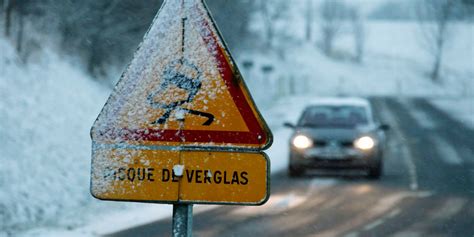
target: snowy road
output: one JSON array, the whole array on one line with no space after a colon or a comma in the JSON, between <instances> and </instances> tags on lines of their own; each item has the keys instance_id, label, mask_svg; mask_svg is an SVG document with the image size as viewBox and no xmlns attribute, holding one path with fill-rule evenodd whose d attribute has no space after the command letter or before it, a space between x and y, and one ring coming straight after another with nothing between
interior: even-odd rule
<instances>
[{"instance_id":1,"label":"snowy road","mask_svg":"<svg viewBox=\"0 0 474 237\"><path fill-rule=\"evenodd\" d=\"M359 176L331 177L311 174L301 178L289 179L283 171L272 176L271 198L268 203L261 207L230 206L215 208L194 215L194 236L345 236L349 237L364 236L474 236L474 230L474 131L452 119L444 112L437 109L423 99L412 99L398 100L390 98L373 98L373 102L377 116L392 127L389 137L389 145L384 166L385 174L380 181L371 181ZM168 236L171 232L171 221L168 219L116 233L110 236Z\"/></svg>"}]
</instances>

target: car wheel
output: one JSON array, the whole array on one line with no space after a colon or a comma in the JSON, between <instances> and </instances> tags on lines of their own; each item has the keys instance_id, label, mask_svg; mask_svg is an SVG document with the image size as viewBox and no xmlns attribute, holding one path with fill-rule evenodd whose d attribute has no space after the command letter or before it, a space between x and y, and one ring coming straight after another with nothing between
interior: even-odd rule
<instances>
[{"instance_id":1,"label":"car wheel","mask_svg":"<svg viewBox=\"0 0 474 237\"><path fill-rule=\"evenodd\" d=\"M299 167L290 166L288 170L288 175L291 177L299 177L303 175L305 171L304 170L303 168Z\"/></svg>"},{"instance_id":2,"label":"car wheel","mask_svg":"<svg viewBox=\"0 0 474 237\"><path fill-rule=\"evenodd\" d=\"M371 165L368 170L368 177L371 179L380 179L381 175L382 177L383 165L381 160L378 161L374 163L376 164Z\"/></svg>"}]
</instances>

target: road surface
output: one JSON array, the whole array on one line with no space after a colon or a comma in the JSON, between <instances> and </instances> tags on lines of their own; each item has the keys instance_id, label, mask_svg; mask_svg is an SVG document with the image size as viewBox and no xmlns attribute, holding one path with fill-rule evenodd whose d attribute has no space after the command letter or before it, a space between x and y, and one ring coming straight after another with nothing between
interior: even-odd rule
<instances>
[{"instance_id":1,"label":"road surface","mask_svg":"<svg viewBox=\"0 0 474 237\"><path fill-rule=\"evenodd\" d=\"M423 99L414 99L372 98L376 116L393 127L389 134L388 148L384 165L384 175L380 181L371 181L358 174L342 176L331 176L312 173L300 178L288 178L284 172L272 176L271 198L264 206L258 207L236 206L220 206L194 215L193 236L344 236L348 237L367 236L405 236L409 237L426 236L474 237L474 131L464 126L433 106ZM116 237L139 236L171 236L171 220L167 219L109 235Z\"/></svg>"}]
</instances>

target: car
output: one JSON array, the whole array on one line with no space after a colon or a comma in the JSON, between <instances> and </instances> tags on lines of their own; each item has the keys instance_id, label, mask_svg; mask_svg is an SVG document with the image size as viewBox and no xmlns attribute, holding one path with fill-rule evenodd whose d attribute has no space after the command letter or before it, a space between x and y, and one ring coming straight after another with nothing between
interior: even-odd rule
<instances>
[{"instance_id":1,"label":"car","mask_svg":"<svg viewBox=\"0 0 474 237\"><path fill-rule=\"evenodd\" d=\"M367 99L361 98L321 98L310 104L305 107L296 125L286 122L285 126L293 129L294 131L290 139L290 152L288 172L290 176L300 176L304 174L306 170L313 169L327 169L338 170L357 169L366 171L368 177L374 179L379 179L383 171L383 157L386 140L385 132L389 130L389 126L385 124L377 123L373 116L371 105Z\"/></svg>"}]
</instances>

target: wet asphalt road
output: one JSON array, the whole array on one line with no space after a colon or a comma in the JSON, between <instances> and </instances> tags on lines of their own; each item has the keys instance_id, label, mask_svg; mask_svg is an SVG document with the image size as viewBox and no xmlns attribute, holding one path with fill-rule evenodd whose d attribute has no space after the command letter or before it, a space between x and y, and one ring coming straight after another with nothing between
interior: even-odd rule
<instances>
[{"instance_id":1,"label":"wet asphalt road","mask_svg":"<svg viewBox=\"0 0 474 237\"><path fill-rule=\"evenodd\" d=\"M409 237L426 236L474 237L474 132L453 119L446 113L437 109L423 99L412 99L372 98L375 114L380 120L391 125L392 129L389 133L388 148L385 155L384 176L379 181L371 181L360 175L332 176L310 173L300 178L288 178L284 172L272 176L271 199L262 207L236 206L220 206L195 214L193 228L194 236L342 236L350 237L365 236L405 236ZM171 220L167 219L110 235L113 236L171 236Z\"/></svg>"}]
</instances>

